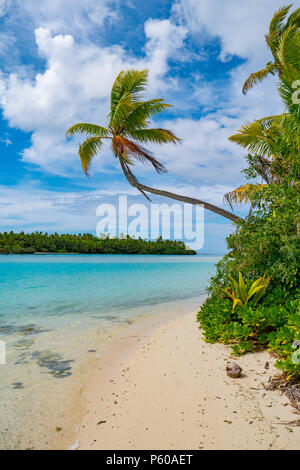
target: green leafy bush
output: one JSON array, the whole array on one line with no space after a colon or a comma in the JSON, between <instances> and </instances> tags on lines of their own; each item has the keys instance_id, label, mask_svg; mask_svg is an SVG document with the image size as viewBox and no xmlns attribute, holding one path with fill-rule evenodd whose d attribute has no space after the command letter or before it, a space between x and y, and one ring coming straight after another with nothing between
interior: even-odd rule
<instances>
[{"instance_id":1,"label":"green leafy bush","mask_svg":"<svg viewBox=\"0 0 300 470\"><path fill-rule=\"evenodd\" d=\"M253 350L268 348L279 358L276 365L288 378L300 376L300 365L295 363L295 351L292 344L300 338L300 314L299 310L300 288L300 242L299 225L300 203L299 183L291 186L283 182L280 186L272 184L252 196L252 202L256 205L250 217L237 228L236 232L228 237L227 244L230 251L217 265L217 269L208 289L210 296L202 307L197 317L207 341L218 341L232 345L232 353L237 356ZM246 288L249 289L254 278L265 276L270 278L270 283L260 303L256 305L251 299L232 312L232 302L224 297L224 291L239 272L243 273ZM235 282L235 294L240 290Z\"/></svg>"},{"instance_id":2,"label":"green leafy bush","mask_svg":"<svg viewBox=\"0 0 300 470\"><path fill-rule=\"evenodd\" d=\"M199 312L197 317L207 342L219 342L232 345L232 355L238 356L258 349L267 348L276 353L280 359L276 363L277 367L290 376L300 375L300 365L294 363L292 355L296 352L292 345L295 341L300 340L300 300L286 300L285 296L281 294L279 303L274 303L274 295L277 300L281 291L284 295L284 289L278 289L268 295L262 304L258 305L248 304L232 312L232 305L230 301L215 295L207 299Z\"/></svg>"},{"instance_id":3,"label":"green leafy bush","mask_svg":"<svg viewBox=\"0 0 300 470\"><path fill-rule=\"evenodd\" d=\"M284 184L280 185L270 184L266 189L257 192L253 200L257 207L249 218L241 223L236 232L227 237L227 244L230 251L217 265L216 275L211 280L208 293L220 295L220 289L227 287L230 282L230 276L235 278L240 270L246 279L255 279L264 275L271 278L270 288L273 289L279 286L283 286L288 294L299 286L300 248L300 238L297 228L299 227L300 199L299 185L289 186Z\"/></svg>"}]
</instances>

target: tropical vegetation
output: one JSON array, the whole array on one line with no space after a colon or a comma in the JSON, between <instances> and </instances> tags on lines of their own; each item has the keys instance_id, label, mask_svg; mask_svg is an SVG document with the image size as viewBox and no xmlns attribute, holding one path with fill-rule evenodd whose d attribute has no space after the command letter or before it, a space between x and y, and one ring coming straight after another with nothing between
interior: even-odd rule
<instances>
[{"instance_id":1,"label":"tropical vegetation","mask_svg":"<svg viewBox=\"0 0 300 470\"><path fill-rule=\"evenodd\" d=\"M244 94L256 84L264 80L270 74L274 75L278 73L280 77L284 71L286 63L284 54L286 46L289 42L293 41L294 35L297 35L300 25L300 10L298 9L287 17L292 5L281 8L275 13L270 23L269 30L265 37L266 43L271 52L273 57L273 61L269 61L264 68L259 71L252 73L246 80L243 86L243 92Z\"/></svg>"},{"instance_id":2,"label":"tropical vegetation","mask_svg":"<svg viewBox=\"0 0 300 470\"><path fill-rule=\"evenodd\" d=\"M254 304L258 303L265 293L271 278L265 278L265 276L260 277L256 280L251 283L249 289L247 289L246 285L241 272L239 272L239 280L237 281L230 276L234 286L234 288L231 292L228 288L222 289L225 293L233 302L233 313L236 307L242 307L246 305L251 298Z\"/></svg>"},{"instance_id":3,"label":"tropical vegetation","mask_svg":"<svg viewBox=\"0 0 300 470\"><path fill-rule=\"evenodd\" d=\"M192 255L197 253L194 250L188 249L182 241L164 240L160 237L155 241L148 241L140 238L136 239L128 235L117 238L113 238L106 236L96 237L89 233L75 235L73 234L51 234L39 232L29 233L20 232L19 233L9 232L0 233L0 253L5 254L22 254L47 253L71 253L94 254L150 254L173 255Z\"/></svg>"},{"instance_id":4,"label":"tropical vegetation","mask_svg":"<svg viewBox=\"0 0 300 470\"><path fill-rule=\"evenodd\" d=\"M198 320L208 342L217 341L231 345L234 356L267 347L277 358L276 366L281 370L286 384L300 383L300 360L294 359L299 356L300 324L300 168L300 91L300 39L300 7L288 16L291 6L279 9L272 19L266 39L274 58L264 70L251 75L246 81L243 88L244 93L270 73L278 72L278 91L285 106L285 112L280 115L261 118L252 123L243 125L230 139L248 151L246 158L247 166L243 171L249 182L225 195L225 200L232 208L234 204L248 203L249 213L245 221L238 221L235 232L227 238L228 252L217 265L216 273L211 280L208 290L209 296L198 314ZM259 284L265 287L255 291Z\"/></svg>"}]
</instances>

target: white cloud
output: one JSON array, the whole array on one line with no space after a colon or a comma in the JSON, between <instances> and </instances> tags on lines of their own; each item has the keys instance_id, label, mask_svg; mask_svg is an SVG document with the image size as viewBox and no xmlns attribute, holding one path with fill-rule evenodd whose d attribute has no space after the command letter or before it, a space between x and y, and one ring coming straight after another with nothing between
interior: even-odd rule
<instances>
[{"instance_id":1,"label":"white cloud","mask_svg":"<svg viewBox=\"0 0 300 470\"><path fill-rule=\"evenodd\" d=\"M153 147L159 157L166 163L170 173L159 178L159 186L188 195L192 195L221 205L223 194L244 180L239 171L245 165L242 156L247 152L228 141L228 137L244 122L282 111L282 105L275 92L274 78L258 86L245 98L241 92L242 83L249 73L263 66L270 57L264 42L264 36L270 19L275 10L281 3L276 0L254 1L247 4L233 0L225 2L218 0L184 0L176 2L171 19L160 20L148 19L145 24L146 43L144 48L145 56L138 58L127 53L125 48L118 46L102 47L91 42L84 34L85 29L103 26L105 18L113 18L112 2L103 0L96 2L87 0L83 2L55 0L51 4L42 0L21 3L35 26L40 26L35 30L38 52L45 61L45 70L32 77L15 73L0 82L0 89L5 84L5 100L2 113L11 125L33 134L31 146L23 151L23 161L33 163L48 172L73 177L81 172L74 141L66 141L64 137L65 130L76 121L106 122L110 89L115 77L120 70L131 67L151 69L149 96L176 96L178 115L183 108L197 112L204 109L204 115L199 118L179 118L161 123L176 132L184 141L180 146ZM184 61L192 58L184 42L189 36L198 41L201 47L214 38L219 38L221 46L220 60L228 60L233 54L243 58L245 62L231 71L229 78L205 81L199 61L199 74L194 81L184 82L176 77L176 72L169 74L169 59ZM94 170L113 171L115 162L109 149L105 147L102 158L95 161ZM151 174L151 184L157 180L154 174L139 168L138 172L147 180L147 175Z\"/></svg>"},{"instance_id":2,"label":"white cloud","mask_svg":"<svg viewBox=\"0 0 300 470\"><path fill-rule=\"evenodd\" d=\"M54 34L60 33L65 34L72 34L78 36L81 40L86 39L101 26L108 18L112 20L117 17L116 8L118 4L118 0L50 0L32 0L28 1L20 0L16 0L14 13L20 17L25 17L27 21L31 22L33 29L37 27L43 27L49 29Z\"/></svg>"},{"instance_id":3,"label":"white cloud","mask_svg":"<svg viewBox=\"0 0 300 470\"><path fill-rule=\"evenodd\" d=\"M39 53L47 62L46 70L42 73L37 73L34 80L20 77L16 74L11 74L6 82L5 102L3 106L3 115L9 121L10 125L32 133L32 146L23 152L23 161L34 163L51 172L62 174L74 166L75 145L65 141L64 135L67 128L76 121L106 122L108 111L108 101L112 83L120 70L132 67L139 68L150 68L151 73L149 93L156 91L168 85L161 78L166 74L168 57L181 47L185 33L184 28L175 26L166 20L161 22L151 20L146 25L146 33L148 40L145 57L139 60L130 56L120 46L100 47L92 44L78 45L71 35L52 35L48 29L38 28L35 33Z\"/></svg>"},{"instance_id":4,"label":"white cloud","mask_svg":"<svg viewBox=\"0 0 300 470\"><path fill-rule=\"evenodd\" d=\"M5 15L7 12L10 5L10 0L0 0L0 17Z\"/></svg>"},{"instance_id":5,"label":"white cloud","mask_svg":"<svg viewBox=\"0 0 300 470\"><path fill-rule=\"evenodd\" d=\"M164 157L171 172L189 179L197 179L203 184L229 184L231 189L245 179L239 172L245 165L243 157L247 151L228 141L228 137L234 133L243 123L252 121L263 116L283 112L283 106L276 89L276 79L272 77L256 87L246 96L242 95L241 89L244 81L250 73L263 67L271 57L264 39L271 18L276 9L281 6L281 1L273 0L260 1L256 0L247 3L234 0L223 2L219 0L179 0L174 4L172 20L177 21L188 29L188 34L201 45L208 44L213 37L220 41L220 60L224 61L235 55L246 60L242 64L232 69L228 78L206 80L201 72L201 62L199 66L199 73L195 75L187 100L195 106L203 109L204 115L197 119L179 119L163 123L173 129L184 141L176 151L171 147L163 148L160 152Z\"/></svg>"},{"instance_id":6,"label":"white cloud","mask_svg":"<svg viewBox=\"0 0 300 470\"><path fill-rule=\"evenodd\" d=\"M190 32L197 35L200 41L207 41L207 36L220 38L221 44L221 59L225 60L232 55L236 55L249 60L250 59L257 65L265 60L268 55L266 46L264 42L264 36L267 32L268 26L273 13L282 6L282 0L253 0L250 2L243 2L239 0L221 1L223 0L179 0L174 4L173 11L174 15L186 24Z\"/></svg>"},{"instance_id":7,"label":"white cloud","mask_svg":"<svg viewBox=\"0 0 300 470\"><path fill-rule=\"evenodd\" d=\"M114 204L118 208L118 194L128 195L128 208L131 203L143 203L150 212L149 202L134 189L127 185L126 182L99 190L71 191L67 192L53 191L43 189L31 182L16 186L8 186L0 185L0 192L1 204L0 209L1 231L14 227L16 231L20 230L31 231L39 230L51 232L55 231L62 232L78 231L83 232L87 231L95 232L97 223L99 219L96 215L96 210L99 204L104 203ZM228 187L219 185L214 187L203 187L197 188L189 186L179 188L185 193L204 198L214 203L219 203ZM211 237L215 234L218 229L219 224L214 222L215 218L211 213L206 213L205 218L206 223L205 230L210 232L210 226L214 227ZM160 202L174 204L174 201L155 197L154 202ZM230 223L222 221L221 228L230 229ZM179 189L170 186L165 189L175 191Z\"/></svg>"},{"instance_id":8,"label":"white cloud","mask_svg":"<svg viewBox=\"0 0 300 470\"><path fill-rule=\"evenodd\" d=\"M23 228L34 231L36 227L40 230L59 231L92 231L96 229L97 220L96 215L96 209L98 205L117 193L120 186L109 189L86 191L64 192L44 190L32 183L29 183L16 186L6 186L0 185L0 191L1 205L0 209L1 231L6 227L14 227L21 230ZM123 194L134 194L134 189L124 185L124 189Z\"/></svg>"},{"instance_id":9,"label":"white cloud","mask_svg":"<svg viewBox=\"0 0 300 470\"><path fill-rule=\"evenodd\" d=\"M166 127L171 128L183 139L183 143L178 146L175 150L172 146L167 146L160 150L160 154L163 156L170 173L180 175L188 181L193 181L198 180L199 184L207 186L218 184L227 184L238 179L241 166L241 152L237 146L228 141L228 135L234 131L240 122L236 119L228 119L224 116L216 114L211 114L199 119L178 119L175 121L165 123Z\"/></svg>"},{"instance_id":10,"label":"white cloud","mask_svg":"<svg viewBox=\"0 0 300 470\"><path fill-rule=\"evenodd\" d=\"M178 57L178 51L182 54L182 49L185 37L186 37L188 32L187 28L173 24L170 20L157 20L149 19L145 24L145 33L148 40L145 48L147 56L150 59L149 64L149 69L152 76L164 76L168 69L168 61L169 57L175 58Z\"/></svg>"}]
</instances>

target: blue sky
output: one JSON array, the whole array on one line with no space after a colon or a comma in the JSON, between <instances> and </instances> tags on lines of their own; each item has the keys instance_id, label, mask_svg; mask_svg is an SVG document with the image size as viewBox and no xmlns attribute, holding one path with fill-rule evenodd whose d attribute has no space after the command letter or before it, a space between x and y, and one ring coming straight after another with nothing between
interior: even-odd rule
<instances>
[{"instance_id":1,"label":"blue sky","mask_svg":"<svg viewBox=\"0 0 300 470\"><path fill-rule=\"evenodd\" d=\"M163 98L174 106L154 123L173 129L183 141L180 146L151 147L170 172L165 175L156 175L151 168L136 167L136 175L146 184L196 197L218 205L223 205L223 194L243 182L244 151L226 139L242 124L262 116L282 112L282 105L275 95L276 79L270 79L244 97L241 92L243 81L251 72L260 69L270 58L264 39L270 18L283 1L273 0L243 2L232 0L153 0L149 2L113 0L51 0L0 0L0 93L1 109L0 132L1 169L0 174L0 230L44 230L50 232L95 232L97 222L96 211L98 204L115 202L118 194L128 194L132 202L146 202L133 188L129 187L108 147L94 160L88 180L82 172L77 154L78 139L65 140L64 132L72 124L79 121L106 123L109 94L113 79L122 68L148 68L150 73L147 96ZM225 237L233 229L229 221L205 211L205 252L223 252ZM154 197L153 202L171 202ZM243 210L237 207L236 212L242 214Z\"/></svg>"}]
</instances>

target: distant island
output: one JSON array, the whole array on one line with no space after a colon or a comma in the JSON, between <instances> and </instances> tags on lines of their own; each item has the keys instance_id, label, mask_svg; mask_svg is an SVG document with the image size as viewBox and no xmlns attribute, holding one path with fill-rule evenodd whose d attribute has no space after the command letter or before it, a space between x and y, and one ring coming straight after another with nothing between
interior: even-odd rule
<instances>
[{"instance_id":1,"label":"distant island","mask_svg":"<svg viewBox=\"0 0 300 470\"><path fill-rule=\"evenodd\" d=\"M100 254L146 254L169 255L195 255L196 251L187 248L183 241L169 240L163 240L161 236L155 241L133 238L128 235L117 238L112 238L105 236L96 237L88 233L75 235L73 234L51 234L39 232L27 233L22 232L18 233L10 232L0 233L0 254L22 254L55 253Z\"/></svg>"}]
</instances>

